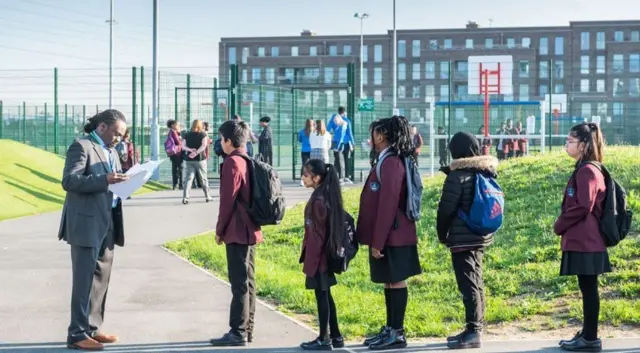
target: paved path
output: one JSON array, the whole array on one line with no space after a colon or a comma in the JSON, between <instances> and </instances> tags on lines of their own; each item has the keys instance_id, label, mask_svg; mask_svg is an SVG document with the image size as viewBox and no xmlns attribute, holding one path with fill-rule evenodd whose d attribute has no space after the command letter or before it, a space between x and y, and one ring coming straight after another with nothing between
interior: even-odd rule
<instances>
[{"instance_id":1,"label":"paved path","mask_svg":"<svg viewBox=\"0 0 640 353\"><path fill-rule=\"evenodd\" d=\"M217 202L205 203L200 190L194 190L189 206L182 206L179 192L166 191L142 196L125 202L127 246L116 250L104 331L120 335L120 343L107 348L111 352L181 352L188 351L211 352L242 351L269 352L294 352L300 341L314 339L315 333L263 305L257 307L256 322L256 343L246 348L231 350L214 349L207 344L208 339L220 335L228 330L228 311L230 292L227 285L162 249L160 245L167 241L199 233L213 228L217 217ZM68 321L71 280L69 246L56 240L60 212L54 212L0 223L0 352L65 352L64 343ZM482 352L551 352L555 341L510 343L488 342ZM605 342L610 352L640 352L640 340L618 340ZM286 191L289 203L294 204L306 200L310 192L300 187L288 187ZM408 352L437 352L444 348L441 344L422 344L403 351ZM353 346L346 351L361 352L364 347Z\"/></svg>"}]
</instances>

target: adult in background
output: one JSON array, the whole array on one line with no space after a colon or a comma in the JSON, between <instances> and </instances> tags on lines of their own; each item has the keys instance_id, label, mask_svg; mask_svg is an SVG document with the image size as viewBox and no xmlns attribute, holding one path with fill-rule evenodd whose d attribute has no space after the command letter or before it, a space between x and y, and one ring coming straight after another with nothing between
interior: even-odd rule
<instances>
[{"instance_id":1,"label":"adult in background","mask_svg":"<svg viewBox=\"0 0 640 353\"><path fill-rule=\"evenodd\" d=\"M258 139L259 141L259 153L262 157L264 162L272 166L273 166L273 135L272 130L269 124L271 119L268 115L260 119L260 125L263 129Z\"/></svg>"},{"instance_id":2,"label":"adult in background","mask_svg":"<svg viewBox=\"0 0 640 353\"><path fill-rule=\"evenodd\" d=\"M305 121L305 128L299 131L298 136L298 141L301 145L301 162L301 176L304 170L304 166L309 159L310 159L311 153L310 137L313 132L315 128L315 123L312 118ZM302 187L304 184L301 177L300 183Z\"/></svg>"},{"instance_id":3,"label":"adult in background","mask_svg":"<svg viewBox=\"0 0 640 353\"><path fill-rule=\"evenodd\" d=\"M104 343L115 343L118 337L99 331L104 319L106 299L109 284L115 245L124 246L123 214L121 200L109 190L109 185L119 183L128 179L122 172L116 150L108 146L126 133L126 119L120 111L109 109L91 117L83 129L88 135L76 139L67 150L62 181L62 186L66 194L58 237L68 243L71 247L72 289L71 294L71 321L68 328L67 347L71 349L88 350L104 350Z\"/></svg>"},{"instance_id":4,"label":"adult in background","mask_svg":"<svg viewBox=\"0 0 640 353\"><path fill-rule=\"evenodd\" d=\"M189 201L190 192L196 173L200 174L201 180L203 181L202 188L204 192L206 202L212 201L209 188L207 174L207 162L205 158L205 150L209 145L209 139L204 130L203 123L197 119L193 121L191 129L185 136L183 144L183 149L186 153L186 161L185 165L186 171L186 179L184 184L183 197L182 203L186 205Z\"/></svg>"},{"instance_id":5,"label":"adult in background","mask_svg":"<svg viewBox=\"0 0 640 353\"><path fill-rule=\"evenodd\" d=\"M333 135L332 144L332 149L334 152L334 166L342 182L350 184L353 179L353 175L349 175L351 171L349 167L351 163L352 153L354 150L355 143L350 120L346 115L346 111L344 107L338 107L338 113L332 116L327 124L327 130ZM344 161L344 170L341 165L341 154Z\"/></svg>"},{"instance_id":6,"label":"adult in background","mask_svg":"<svg viewBox=\"0 0 640 353\"><path fill-rule=\"evenodd\" d=\"M170 159L172 168L172 179L173 191L177 187L182 189L183 170L182 165L183 161L182 146L182 140L180 132L180 124L175 120L167 120L167 126L169 130L167 136L167 141L171 140L175 149L170 151L166 151ZM165 143L165 148L166 150L167 143Z\"/></svg>"}]
</instances>

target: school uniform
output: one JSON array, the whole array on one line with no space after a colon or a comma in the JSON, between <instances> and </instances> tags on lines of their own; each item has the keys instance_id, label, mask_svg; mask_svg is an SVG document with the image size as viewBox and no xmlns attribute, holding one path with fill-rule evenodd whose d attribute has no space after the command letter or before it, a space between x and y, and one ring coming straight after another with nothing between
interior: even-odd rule
<instances>
[{"instance_id":1,"label":"school uniform","mask_svg":"<svg viewBox=\"0 0 640 353\"><path fill-rule=\"evenodd\" d=\"M405 214L407 198L406 185L406 174L404 164L398 156L390 156L385 159L380 170L382 182L377 178L375 165L372 169L367 179L361 194L360 208L356 232L356 236L360 243L382 251L384 257L376 260L370 253L369 258L371 280L375 283L397 283L419 274L421 270L417 248L417 234L415 222L410 221Z\"/></svg>"},{"instance_id":2,"label":"school uniform","mask_svg":"<svg viewBox=\"0 0 640 353\"><path fill-rule=\"evenodd\" d=\"M314 192L307 204L305 208L305 227L300 263L303 263L303 272L306 276L305 287L309 289L326 291L337 283L336 276L332 273L327 271L327 255L325 246L328 234L327 226L328 222L327 208L323 197L319 196Z\"/></svg>"},{"instance_id":3,"label":"school uniform","mask_svg":"<svg viewBox=\"0 0 640 353\"><path fill-rule=\"evenodd\" d=\"M216 235L220 237L226 246L226 252L229 281L231 285L232 297L230 312L230 319L231 333L238 338L252 333L254 320L256 295L255 276L255 245L263 241L262 233L260 227L256 225L248 214L244 205L251 202L251 182L247 162L244 158L245 153L242 149L234 151L226 157L222 167L220 182L220 206L216 228Z\"/></svg>"}]
</instances>

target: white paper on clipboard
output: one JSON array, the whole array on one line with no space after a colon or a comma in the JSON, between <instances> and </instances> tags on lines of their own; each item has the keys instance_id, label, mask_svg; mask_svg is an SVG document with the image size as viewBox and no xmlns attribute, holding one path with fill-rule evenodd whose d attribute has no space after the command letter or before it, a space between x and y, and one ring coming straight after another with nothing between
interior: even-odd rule
<instances>
[{"instance_id":1,"label":"white paper on clipboard","mask_svg":"<svg viewBox=\"0 0 640 353\"><path fill-rule=\"evenodd\" d=\"M109 190L115 194L123 200L125 200L146 183L145 176L146 178L146 171L139 171L138 173L130 176L128 180L115 184L109 185Z\"/></svg>"}]
</instances>

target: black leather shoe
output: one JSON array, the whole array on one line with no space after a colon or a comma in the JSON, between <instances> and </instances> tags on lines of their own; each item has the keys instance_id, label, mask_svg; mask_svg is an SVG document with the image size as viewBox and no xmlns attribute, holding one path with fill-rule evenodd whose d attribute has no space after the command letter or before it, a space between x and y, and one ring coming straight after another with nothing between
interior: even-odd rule
<instances>
[{"instance_id":1,"label":"black leather shoe","mask_svg":"<svg viewBox=\"0 0 640 353\"><path fill-rule=\"evenodd\" d=\"M386 326L383 326L378 333L372 336L367 337L364 341L363 343L366 347L367 346L371 345L372 343L376 343L382 339L387 333L390 328Z\"/></svg>"},{"instance_id":2,"label":"black leather shoe","mask_svg":"<svg viewBox=\"0 0 640 353\"><path fill-rule=\"evenodd\" d=\"M220 338L210 340L210 344L217 347L241 346L246 346L246 342L244 338L230 332L225 334Z\"/></svg>"},{"instance_id":3,"label":"black leather shoe","mask_svg":"<svg viewBox=\"0 0 640 353\"><path fill-rule=\"evenodd\" d=\"M456 335L447 337L447 342L460 340L468 331L466 328L465 330L460 333Z\"/></svg>"},{"instance_id":4,"label":"black leather shoe","mask_svg":"<svg viewBox=\"0 0 640 353\"><path fill-rule=\"evenodd\" d=\"M393 330L395 329L389 329L386 335L376 343L372 343L369 347L370 350L388 350L406 348L407 344L406 340L404 336L404 329Z\"/></svg>"},{"instance_id":5,"label":"black leather shoe","mask_svg":"<svg viewBox=\"0 0 640 353\"><path fill-rule=\"evenodd\" d=\"M332 344L331 340L327 339L328 340L323 340L319 338L309 342L302 343L300 346L303 350L324 351L329 351L333 350Z\"/></svg>"},{"instance_id":6,"label":"black leather shoe","mask_svg":"<svg viewBox=\"0 0 640 353\"><path fill-rule=\"evenodd\" d=\"M331 338L331 342L333 347L336 348L343 348L345 344L344 343L344 339L341 335L340 337Z\"/></svg>"},{"instance_id":7,"label":"black leather shoe","mask_svg":"<svg viewBox=\"0 0 640 353\"><path fill-rule=\"evenodd\" d=\"M602 352L602 343L600 339L597 339L593 341L588 341L583 338L585 337L579 337L574 340L561 345L561 347L563 350L579 352Z\"/></svg>"},{"instance_id":8,"label":"black leather shoe","mask_svg":"<svg viewBox=\"0 0 640 353\"><path fill-rule=\"evenodd\" d=\"M447 344L448 348L453 349L464 349L481 348L481 341L479 332L466 331L456 340L449 341Z\"/></svg>"},{"instance_id":9,"label":"black leather shoe","mask_svg":"<svg viewBox=\"0 0 640 353\"><path fill-rule=\"evenodd\" d=\"M562 345L567 344L574 341L579 338L583 336L582 330L579 330L574 336L574 337L569 340L561 340L559 341L559 345Z\"/></svg>"}]
</instances>

